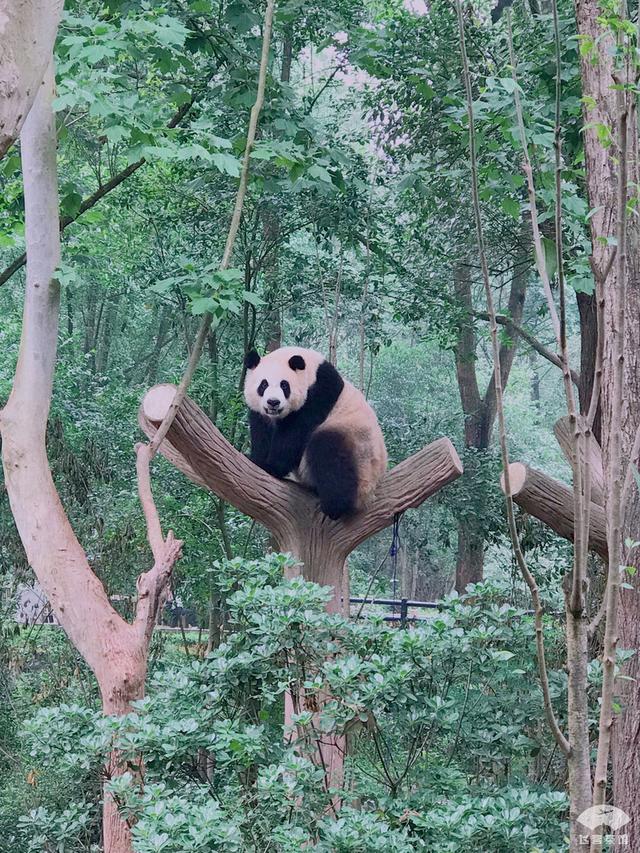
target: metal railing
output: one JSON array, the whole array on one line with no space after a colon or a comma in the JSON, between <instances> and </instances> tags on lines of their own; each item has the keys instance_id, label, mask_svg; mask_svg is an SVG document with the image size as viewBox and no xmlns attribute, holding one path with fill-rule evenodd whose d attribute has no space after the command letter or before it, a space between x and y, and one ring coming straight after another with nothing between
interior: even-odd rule
<instances>
[{"instance_id":1,"label":"metal railing","mask_svg":"<svg viewBox=\"0 0 640 853\"><path fill-rule=\"evenodd\" d=\"M393 608L393 613L383 616L383 621L388 622L397 622L403 625L408 622L424 620L427 617L413 616L408 615L409 608L416 609L437 609L441 606L436 602L432 602L422 601L404 598L399 599L375 598L349 597L349 604L359 604L363 605L368 604L385 606ZM356 614L356 618L363 618L362 611Z\"/></svg>"}]
</instances>

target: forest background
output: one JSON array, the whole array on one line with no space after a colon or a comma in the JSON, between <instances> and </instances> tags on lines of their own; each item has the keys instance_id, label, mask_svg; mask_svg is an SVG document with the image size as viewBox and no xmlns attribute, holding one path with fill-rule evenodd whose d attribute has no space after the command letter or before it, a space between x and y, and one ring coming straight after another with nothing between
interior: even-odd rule
<instances>
[{"instance_id":1,"label":"forest background","mask_svg":"<svg viewBox=\"0 0 640 853\"><path fill-rule=\"evenodd\" d=\"M350 594L440 601L439 609L407 630L383 623L383 608L366 607L364 621L326 613L328 593L301 579L281 579L288 559L271 553L267 533L225 501L191 484L164 459L153 463L154 491L161 522L184 542L173 573L167 611L186 614L201 630L154 634L149 651L148 692L124 718L104 718L92 672L58 627L15 625L16 598L34 580L3 489L0 495L0 569L3 579L0 687L0 851L100 850L105 757L116 741L130 765L109 789L129 827L135 851L353 851L564 850L569 831L566 757L545 724L530 597L513 554L505 511L490 319L476 230L467 103L456 6L446 2L282 2L276 10L264 99L233 263L220 271L258 78L265 10L247 2L114 2L66 4L55 45L57 158L62 244L58 357L46 440L53 479L91 567L121 615L132 618L137 577L149 569L149 545L134 472L140 401L151 385L180 381L204 314L213 318L189 393L233 445L246 453L248 440L242 390L244 353L292 343L321 350L366 394L378 414L393 466L442 435L452 438L465 474L401 520L399 553L389 556L389 529L366 541L349 559ZM555 34L553 8L532 0L507 11L476 5L463 9L478 162L477 186L491 288L497 314L510 456L569 484L572 470L552 430L566 412L562 365L540 270L540 248L557 299L556 127L562 127L561 196L566 339L580 403L586 411L594 382L596 293L585 168L583 62L596 47L578 33L572 4L560 2ZM19 351L24 291L25 205L20 150L12 147L0 163L0 402L9 398ZM568 727L563 578L572 565L572 544L526 512L517 514L517 534L544 604L549 692L560 726ZM338 815L314 758L281 737L284 694L295 683L308 690L326 683L331 691L319 728L346 736L349 745ZM591 749L597 746L604 634L591 634L584 692ZM540 238L534 247L516 94L519 98L536 187ZM592 590L584 614L593 620L605 582L600 559L592 553L588 562ZM603 150L615 150L614 130L604 123L592 125ZM300 730L318 723L305 709L294 719ZM509 41L518 61L515 81Z\"/></svg>"}]
</instances>

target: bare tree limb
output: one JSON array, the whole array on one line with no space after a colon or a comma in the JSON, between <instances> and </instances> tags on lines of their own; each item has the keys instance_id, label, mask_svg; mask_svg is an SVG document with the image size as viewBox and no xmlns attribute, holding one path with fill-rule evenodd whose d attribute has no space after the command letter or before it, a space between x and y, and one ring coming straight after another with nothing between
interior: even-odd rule
<instances>
[{"instance_id":1,"label":"bare tree limb","mask_svg":"<svg viewBox=\"0 0 640 853\"><path fill-rule=\"evenodd\" d=\"M505 315L496 314L496 323L504 326L527 342L540 355L552 364L562 370L562 362L560 356L541 343L535 336L520 324L515 323L511 318ZM479 319L489 321L490 319L488 312L474 312L474 316ZM578 386L580 379L580 374L576 371L572 369L571 374L573 383Z\"/></svg>"},{"instance_id":2,"label":"bare tree limb","mask_svg":"<svg viewBox=\"0 0 640 853\"><path fill-rule=\"evenodd\" d=\"M150 475L149 446L141 443L136 445L136 465L138 481L138 487L140 502L145 516L149 543L155 560L159 561L162 557L165 547L165 543L156 506L153 498Z\"/></svg>"},{"instance_id":3,"label":"bare tree limb","mask_svg":"<svg viewBox=\"0 0 640 853\"><path fill-rule=\"evenodd\" d=\"M163 604L169 589L169 583L173 568L181 554L182 542L175 539L173 532L169 531L166 541L162 541L162 548L151 570L140 575L137 581L137 599L135 616L133 627L137 631L140 643L144 648L148 647L158 613Z\"/></svg>"}]
</instances>

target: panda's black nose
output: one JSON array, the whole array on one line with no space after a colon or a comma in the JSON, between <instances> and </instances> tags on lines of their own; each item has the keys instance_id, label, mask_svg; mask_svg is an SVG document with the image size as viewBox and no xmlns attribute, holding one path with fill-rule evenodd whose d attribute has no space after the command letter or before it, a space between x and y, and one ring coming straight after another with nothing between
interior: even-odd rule
<instances>
[{"instance_id":1,"label":"panda's black nose","mask_svg":"<svg viewBox=\"0 0 640 853\"><path fill-rule=\"evenodd\" d=\"M267 404L270 408L279 408L280 404L280 400L276 399L268 399L267 402L266 400Z\"/></svg>"}]
</instances>

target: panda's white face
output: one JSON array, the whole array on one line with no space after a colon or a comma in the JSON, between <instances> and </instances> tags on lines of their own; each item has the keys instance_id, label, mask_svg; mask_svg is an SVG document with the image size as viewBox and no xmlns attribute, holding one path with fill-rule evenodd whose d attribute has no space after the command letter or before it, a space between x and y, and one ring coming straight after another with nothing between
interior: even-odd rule
<instances>
[{"instance_id":1,"label":"panda's white face","mask_svg":"<svg viewBox=\"0 0 640 853\"><path fill-rule=\"evenodd\" d=\"M247 371L244 388L245 399L250 409L274 420L283 419L303 406L307 398L308 390L315 381L318 363L323 360L322 356L312 351L294 347L283 347L261 358L254 352L248 354L246 361Z\"/></svg>"}]
</instances>

